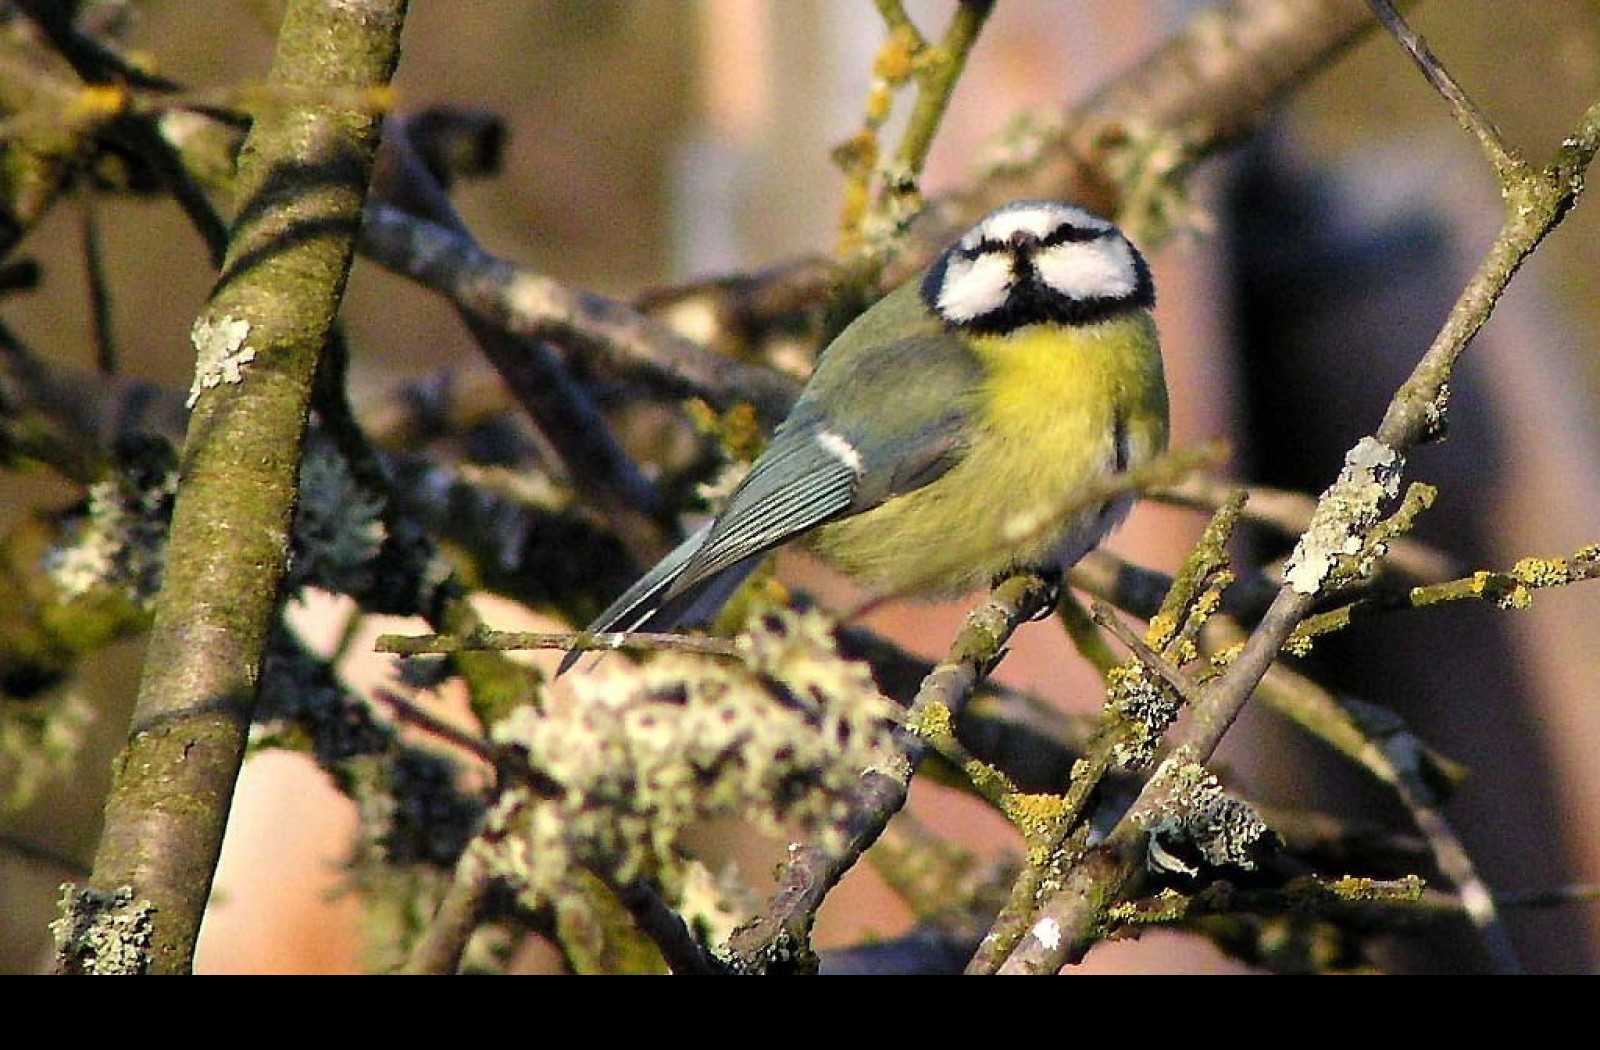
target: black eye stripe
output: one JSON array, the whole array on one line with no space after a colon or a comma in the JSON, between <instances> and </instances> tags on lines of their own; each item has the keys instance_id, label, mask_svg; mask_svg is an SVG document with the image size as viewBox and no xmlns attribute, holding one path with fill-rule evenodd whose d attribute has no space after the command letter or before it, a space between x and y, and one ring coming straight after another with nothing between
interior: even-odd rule
<instances>
[{"instance_id":1,"label":"black eye stripe","mask_svg":"<svg viewBox=\"0 0 1600 1050\"><path fill-rule=\"evenodd\" d=\"M1063 223L1041 240L1041 244L1047 248L1067 243L1088 243L1105 237L1112 231L1102 228L1088 228Z\"/></svg>"}]
</instances>

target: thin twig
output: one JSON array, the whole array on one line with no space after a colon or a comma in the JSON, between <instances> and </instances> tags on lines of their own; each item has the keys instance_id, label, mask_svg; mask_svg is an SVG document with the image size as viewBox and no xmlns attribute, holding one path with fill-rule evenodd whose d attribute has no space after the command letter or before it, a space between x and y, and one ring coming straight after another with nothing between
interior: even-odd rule
<instances>
[{"instance_id":1,"label":"thin twig","mask_svg":"<svg viewBox=\"0 0 1600 1050\"><path fill-rule=\"evenodd\" d=\"M1461 601L1489 601L1505 609L1520 609L1532 604L1534 591L1600 578L1600 546L1589 546L1563 558L1529 558L1521 560L1511 570L1482 570L1459 578L1413 587L1405 591L1382 590L1307 617L1296 629L1291 639L1291 645L1340 630L1369 617L1401 610L1418 610Z\"/></svg>"},{"instance_id":2,"label":"thin twig","mask_svg":"<svg viewBox=\"0 0 1600 1050\"><path fill-rule=\"evenodd\" d=\"M1478 872L1469 852L1435 803L1433 793L1422 780L1402 739L1385 748L1386 756L1396 773L1394 785L1413 820L1427 841L1442 874L1457 891L1466 915L1474 927L1494 973L1505 975L1522 974L1524 970L1508 932L1499 914L1494 896Z\"/></svg>"},{"instance_id":3,"label":"thin twig","mask_svg":"<svg viewBox=\"0 0 1600 1050\"><path fill-rule=\"evenodd\" d=\"M57 873L75 879L81 879L89 874L90 868L84 861L51 848L39 845L17 835L9 833L0 833L0 852L12 859L31 865L46 865L55 869Z\"/></svg>"},{"instance_id":4,"label":"thin twig","mask_svg":"<svg viewBox=\"0 0 1600 1050\"><path fill-rule=\"evenodd\" d=\"M437 909L413 947L400 972L409 975L452 975L458 972L468 944L484 918L496 879L476 847L478 840L474 838L457 862L451 883Z\"/></svg>"},{"instance_id":5,"label":"thin twig","mask_svg":"<svg viewBox=\"0 0 1600 1050\"><path fill-rule=\"evenodd\" d=\"M1155 502L1213 512L1241 488L1248 496L1241 515L1243 521L1260 526L1292 539L1298 537L1309 525L1317 500L1310 494L1256 484L1243 484L1233 479L1195 473L1171 486L1152 491L1147 498ZM1384 574L1394 574L1421 583L1430 583L1460 575L1463 568L1454 556L1413 536L1403 536L1393 541L1383 567Z\"/></svg>"},{"instance_id":6,"label":"thin twig","mask_svg":"<svg viewBox=\"0 0 1600 1050\"><path fill-rule=\"evenodd\" d=\"M562 461L575 490L610 519L638 562L649 564L666 551L668 538L658 518L662 508L659 491L624 449L586 388L576 381L558 354L542 339L515 332L479 314L460 298L452 301L477 342ZM465 251L480 257L484 255L411 138L412 128L402 121L389 129L375 190L405 202L407 208L448 231ZM474 287L458 276L454 285L458 294Z\"/></svg>"},{"instance_id":7,"label":"thin twig","mask_svg":"<svg viewBox=\"0 0 1600 1050\"><path fill-rule=\"evenodd\" d=\"M117 370L117 358L112 321L110 287L105 267L102 236L99 227L97 207L91 190L85 187L77 193L80 209L81 235L89 297L96 368L103 375L114 375Z\"/></svg>"},{"instance_id":8,"label":"thin twig","mask_svg":"<svg viewBox=\"0 0 1600 1050\"><path fill-rule=\"evenodd\" d=\"M430 634L420 635L381 635L374 643L374 651L407 656L479 651L558 650L598 651L661 650L727 657L738 655L732 643L722 638L666 633L638 632L605 632L592 634L568 632L519 632L482 629L469 635Z\"/></svg>"},{"instance_id":9,"label":"thin twig","mask_svg":"<svg viewBox=\"0 0 1600 1050\"><path fill-rule=\"evenodd\" d=\"M908 761L899 771L872 770L864 774L847 818L841 822L840 846L800 845L793 847L781 874L781 885L764 914L735 933L729 944L730 954L744 970L768 972L804 969L816 963L808 948L809 931L825 896L878 837L891 817L904 806L913 772L926 751L926 743L911 731L898 734ZM925 680L911 706L907 721L914 724L935 704L958 715L973 690L998 661L1014 629L1037 616L1049 600L1055 583L1034 574L1012 576L998 584L986 602L969 614L948 655Z\"/></svg>"},{"instance_id":10,"label":"thin twig","mask_svg":"<svg viewBox=\"0 0 1600 1050\"><path fill-rule=\"evenodd\" d=\"M924 52L914 63L913 73L918 82L918 94L895 157L897 170L917 176L923 170L937 131L968 58L995 4L995 0L960 0L951 15L950 21L937 46L937 60Z\"/></svg>"},{"instance_id":11,"label":"thin twig","mask_svg":"<svg viewBox=\"0 0 1600 1050\"><path fill-rule=\"evenodd\" d=\"M1194 684L1164 656L1187 647L1187 622L1194 618L1192 610L1228 566L1227 546L1240 514L1243 497L1237 493L1218 509L1162 597L1151 599L1149 611L1140 613L1161 627L1162 663L1166 668L1167 693L1150 684L1154 695L1127 708L1131 690L1142 694L1146 675L1163 673L1136 663L1124 677L1108 692L1112 700L1082 757L1072 767L1070 782L1051 816L1050 826L1035 833L1029 862L967 968L969 974L995 973L1029 928L1046 880L1054 880L1061 860L1085 849L1091 829L1088 817L1093 800L1100 796L1102 783L1118 766L1147 766L1153 759L1153 747L1194 692ZM1150 651L1143 640L1134 638L1131 648L1137 653Z\"/></svg>"},{"instance_id":12,"label":"thin twig","mask_svg":"<svg viewBox=\"0 0 1600 1050\"><path fill-rule=\"evenodd\" d=\"M635 881L619 886L612 884L618 898L638 928L660 952L672 973L676 975L726 975L730 969L703 945L679 913L669 906L650 885L642 881Z\"/></svg>"},{"instance_id":13,"label":"thin twig","mask_svg":"<svg viewBox=\"0 0 1600 1050\"><path fill-rule=\"evenodd\" d=\"M874 64L874 82L868 95L863 126L836 154L848 177L838 250L849 266L841 295L848 301L861 298L876 284L898 243L900 234L922 205L920 182L929 152L969 56L994 5L994 0L960 0L940 41L931 44L908 15L901 0L877 0L878 11L890 31ZM891 113L894 93L908 82L916 83L917 94L898 146L887 159L878 138Z\"/></svg>"},{"instance_id":14,"label":"thin twig","mask_svg":"<svg viewBox=\"0 0 1600 1050\"><path fill-rule=\"evenodd\" d=\"M1096 600L1091 604L1091 611L1095 622L1107 630L1133 654L1142 665L1153 671L1180 696L1191 694L1196 686L1192 679L1163 655L1150 648L1141 637L1121 621L1114 608L1107 602Z\"/></svg>"},{"instance_id":15,"label":"thin twig","mask_svg":"<svg viewBox=\"0 0 1600 1050\"><path fill-rule=\"evenodd\" d=\"M1333 878L1302 876L1279 887L1250 890L1219 881L1191 894L1172 892L1119 905L1113 909L1113 921L1141 926L1181 923L1209 915L1295 915L1297 919L1319 918L1334 922L1359 922L1370 917L1374 911L1413 907L1422 900L1426 892L1423 881L1413 875L1390 880L1353 877Z\"/></svg>"},{"instance_id":16,"label":"thin twig","mask_svg":"<svg viewBox=\"0 0 1600 1050\"><path fill-rule=\"evenodd\" d=\"M380 203L368 207L360 241L364 255L438 292L472 316L511 333L587 349L671 397L703 396L722 409L749 400L767 421L774 423L785 415L798 387L778 373L723 358L617 301L576 289L488 254L473 241L442 226Z\"/></svg>"},{"instance_id":17,"label":"thin twig","mask_svg":"<svg viewBox=\"0 0 1600 1050\"><path fill-rule=\"evenodd\" d=\"M474 755L492 767L498 764L500 758L491 745L479 736L461 729L437 717L405 698L387 689L378 688L373 691L373 696L392 710L399 719Z\"/></svg>"},{"instance_id":18,"label":"thin twig","mask_svg":"<svg viewBox=\"0 0 1600 1050\"><path fill-rule=\"evenodd\" d=\"M1538 890L1514 891L1502 891L1496 894L1495 900L1501 908L1541 909L1567 906L1580 903L1589 903L1600 900L1600 885L1582 884Z\"/></svg>"},{"instance_id":19,"label":"thin twig","mask_svg":"<svg viewBox=\"0 0 1600 1050\"><path fill-rule=\"evenodd\" d=\"M490 898L498 880L493 859L510 836L518 833L533 797L526 787L517 786L504 791L489 810L486 818L458 859L449 888L405 963L403 972L413 975L458 973L470 939L484 918Z\"/></svg>"},{"instance_id":20,"label":"thin twig","mask_svg":"<svg viewBox=\"0 0 1600 1050\"><path fill-rule=\"evenodd\" d=\"M1508 187L1527 176L1526 165L1513 149L1507 146L1499 129L1483 110L1469 97L1443 65L1435 57L1424 39L1416 33L1388 0L1368 0L1375 14L1409 54L1428 81L1449 104L1459 124L1474 137L1494 167L1503 186Z\"/></svg>"},{"instance_id":21,"label":"thin twig","mask_svg":"<svg viewBox=\"0 0 1600 1050\"><path fill-rule=\"evenodd\" d=\"M127 63L99 42L79 32L72 21L72 7L40 0L19 0L18 6L35 23L86 84L118 89L118 102L101 108L104 127L93 129L124 140L160 173L170 192L206 242L214 264L220 265L228 240L227 226L201 191L170 144L160 134L151 114L134 112L127 106L130 96L121 91L122 82L128 80L162 92L174 86L165 80L129 73Z\"/></svg>"}]
</instances>

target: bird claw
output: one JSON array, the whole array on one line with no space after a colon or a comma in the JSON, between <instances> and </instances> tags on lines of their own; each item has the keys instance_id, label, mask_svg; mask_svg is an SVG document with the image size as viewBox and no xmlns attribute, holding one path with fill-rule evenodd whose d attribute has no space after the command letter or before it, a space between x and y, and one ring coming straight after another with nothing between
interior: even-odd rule
<instances>
[{"instance_id":1,"label":"bird claw","mask_svg":"<svg viewBox=\"0 0 1600 1050\"><path fill-rule=\"evenodd\" d=\"M1029 622L1036 622L1051 618L1059 605L1062 595L1062 590L1064 585L1062 576L1058 573L1050 572L1042 572L1039 574L1046 584L1045 594L1039 609L1029 618Z\"/></svg>"}]
</instances>

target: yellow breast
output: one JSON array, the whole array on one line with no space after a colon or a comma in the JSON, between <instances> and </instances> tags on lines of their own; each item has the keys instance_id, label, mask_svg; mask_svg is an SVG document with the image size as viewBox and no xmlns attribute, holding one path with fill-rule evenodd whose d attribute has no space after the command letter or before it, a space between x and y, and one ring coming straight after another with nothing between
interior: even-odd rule
<instances>
[{"instance_id":1,"label":"yellow breast","mask_svg":"<svg viewBox=\"0 0 1600 1050\"><path fill-rule=\"evenodd\" d=\"M1085 504L1085 486L1109 473L1144 461L1166 447L1167 403L1154 324L1143 311L1093 325L1033 325L1009 336L981 337L973 342L988 375L964 456L935 482L817 531L812 545L828 562L890 593L958 593L984 583L1012 567L1068 565L1097 543L1127 508Z\"/></svg>"}]
</instances>

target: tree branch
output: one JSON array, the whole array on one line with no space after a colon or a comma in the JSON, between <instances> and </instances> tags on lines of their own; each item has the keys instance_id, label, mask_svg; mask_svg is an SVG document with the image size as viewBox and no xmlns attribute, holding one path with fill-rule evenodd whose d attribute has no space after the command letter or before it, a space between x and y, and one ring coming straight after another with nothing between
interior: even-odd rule
<instances>
[{"instance_id":1,"label":"tree branch","mask_svg":"<svg viewBox=\"0 0 1600 1050\"><path fill-rule=\"evenodd\" d=\"M276 617L286 562L298 463L319 354L332 329L350 263L380 126L376 112L313 104L264 112L253 127L239 168L240 206L222 273L194 329L200 360L166 567L127 746L119 761L90 887L108 897L126 886L154 905L154 937L148 954L134 965L152 972L188 972L209 892L253 708L267 635ZM357 0L336 6L293 0L286 13L270 78L285 85L386 85L398 60L404 0Z\"/></svg>"},{"instance_id":2,"label":"tree branch","mask_svg":"<svg viewBox=\"0 0 1600 1050\"><path fill-rule=\"evenodd\" d=\"M487 254L467 237L385 205L375 204L368 209L362 235L363 254L445 296L470 316L514 334L585 348L672 397L703 396L722 409L748 399L773 424L784 416L798 388L776 373L711 354L699 344L613 300L567 286Z\"/></svg>"}]
</instances>

